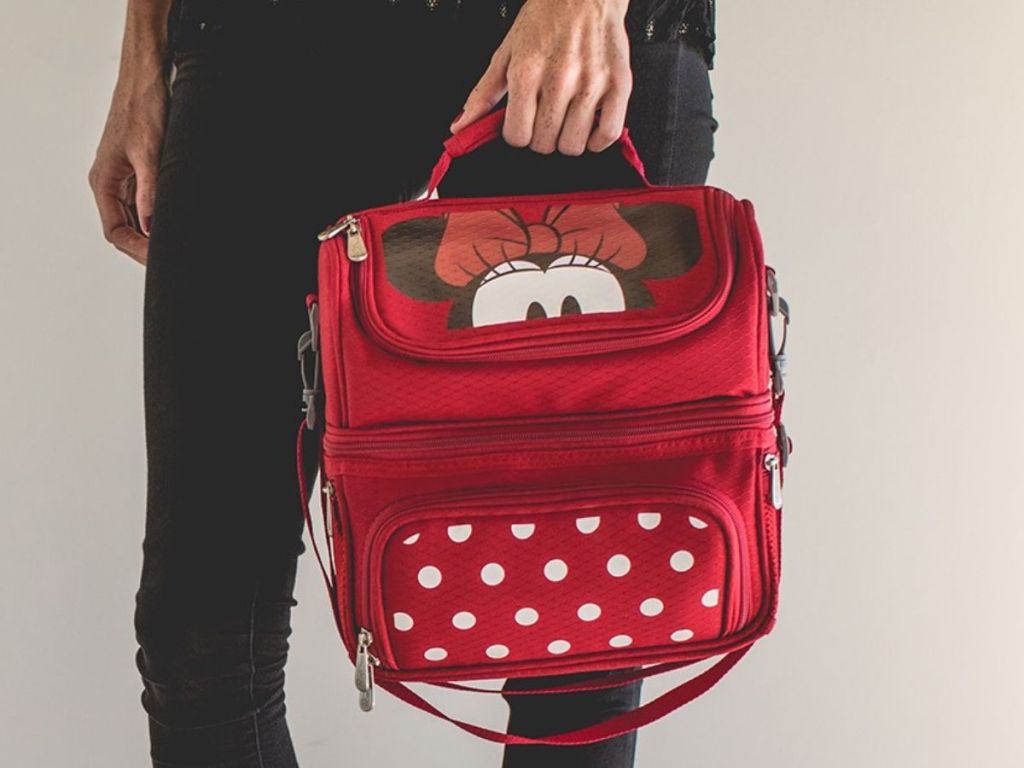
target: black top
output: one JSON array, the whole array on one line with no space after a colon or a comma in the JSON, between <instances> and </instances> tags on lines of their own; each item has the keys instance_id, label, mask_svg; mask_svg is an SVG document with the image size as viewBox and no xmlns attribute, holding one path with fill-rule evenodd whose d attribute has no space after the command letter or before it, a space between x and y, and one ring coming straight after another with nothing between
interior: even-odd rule
<instances>
[{"instance_id":1,"label":"black top","mask_svg":"<svg viewBox=\"0 0 1024 768\"><path fill-rule=\"evenodd\" d=\"M714 66L715 42L715 0L630 0L625 21L627 34L632 44L679 39L685 39L702 51L709 70ZM492 13L506 26L511 24L525 0L360 0L364 3L375 1L392 13L411 20L428 16L441 20L470 12L477 17ZM291 5L324 4L332 0L204 0L173 0L170 16L170 33L172 48L179 28L188 26L189 17L201 16L212 20L210 26L230 23L237 15L255 12L262 7L282 8ZM353 4L354 0L335 0L339 3Z\"/></svg>"}]
</instances>

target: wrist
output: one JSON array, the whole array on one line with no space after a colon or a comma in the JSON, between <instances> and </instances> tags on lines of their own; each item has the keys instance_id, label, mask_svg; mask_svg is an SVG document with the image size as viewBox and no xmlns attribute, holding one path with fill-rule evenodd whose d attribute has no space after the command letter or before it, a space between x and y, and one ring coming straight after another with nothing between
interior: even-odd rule
<instances>
[{"instance_id":1,"label":"wrist","mask_svg":"<svg viewBox=\"0 0 1024 768\"><path fill-rule=\"evenodd\" d=\"M167 16L169 12L170 0L129 0L122 44L119 74L119 79L129 83L137 82L148 84L155 78L162 78L168 46Z\"/></svg>"}]
</instances>

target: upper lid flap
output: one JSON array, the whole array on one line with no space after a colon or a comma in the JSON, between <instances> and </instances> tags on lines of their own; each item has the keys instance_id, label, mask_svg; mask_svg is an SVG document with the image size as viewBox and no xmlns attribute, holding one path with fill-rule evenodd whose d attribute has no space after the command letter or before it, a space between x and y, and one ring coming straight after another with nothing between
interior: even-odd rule
<instances>
[{"instance_id":1,"label":"upper lid flap","mask_svg":"<svg viewBox=\"0 0 1024 768\"><path fill-rule=\"evenodd\" d=\"M395 351L427 358L516 356L525 358L587 353L652 343L692 331L709 320L720 307L731 281L733 252L719 190L697 186L603 191L565 196L438 199L368 211L358 219L368 258L357 266L355 289L361 312L376 340Z\"/></svg>"}]
</instances>

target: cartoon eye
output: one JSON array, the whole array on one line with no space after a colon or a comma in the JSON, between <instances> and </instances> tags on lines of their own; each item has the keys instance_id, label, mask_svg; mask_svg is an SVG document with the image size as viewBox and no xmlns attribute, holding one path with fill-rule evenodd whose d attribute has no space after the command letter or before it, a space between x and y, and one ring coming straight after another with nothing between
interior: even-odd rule
<instances>
[{"instance_id":1,"label":"cartoon eye","mask_svg":"<svg viewBox=\"0 0 1024 768\"><path fill-rule=\"evenodd\" d=\"M522 261L504 262L491 270L478 287L474 296L472 311L473 325L477 327L492 324L598 312L621 311L625 309L625 298L617 277L604 265L592 258L575 254L569 254L556 258L545 271L532 262Z\"/></svg>"}]
</instances>

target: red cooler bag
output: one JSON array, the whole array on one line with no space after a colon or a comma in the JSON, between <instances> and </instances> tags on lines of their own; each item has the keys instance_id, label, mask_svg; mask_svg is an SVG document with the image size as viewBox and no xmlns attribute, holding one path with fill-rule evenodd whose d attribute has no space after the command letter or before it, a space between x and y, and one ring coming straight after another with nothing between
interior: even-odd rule
<instances>
[{"instance_id":1,"label":"red cooler bag","mask_svg":"<svg viewBox=\"0 0 1024 768\"><path fill-rule=\"evenodd\" d=\"M782 474L791 445L781 425L783 349L788 308L764 259L752 204L711 186L653 186L625 130L617 146L642 178L643 186L568 194L441 198L432 195L452 160L499 137L504 112L496 111L447 140L423 198L348 214L320 235L318 295L307 297L311 328L300 341L299 354L306 380L304 429L318 429L323 531L314 530L304 486L300 492L342 639L353 663L362 709L371 709L375 685L478 736L505 743L582 744L629 732L692 700L716 683L775 623L779 589ZM447 717L404 682L495 692L454 681L612 671L585 682L510 695L533 695L608 687L716 657L716 663L647 704L590 727L538 739L498 732Z\"/></svg>"}]
</instances>

